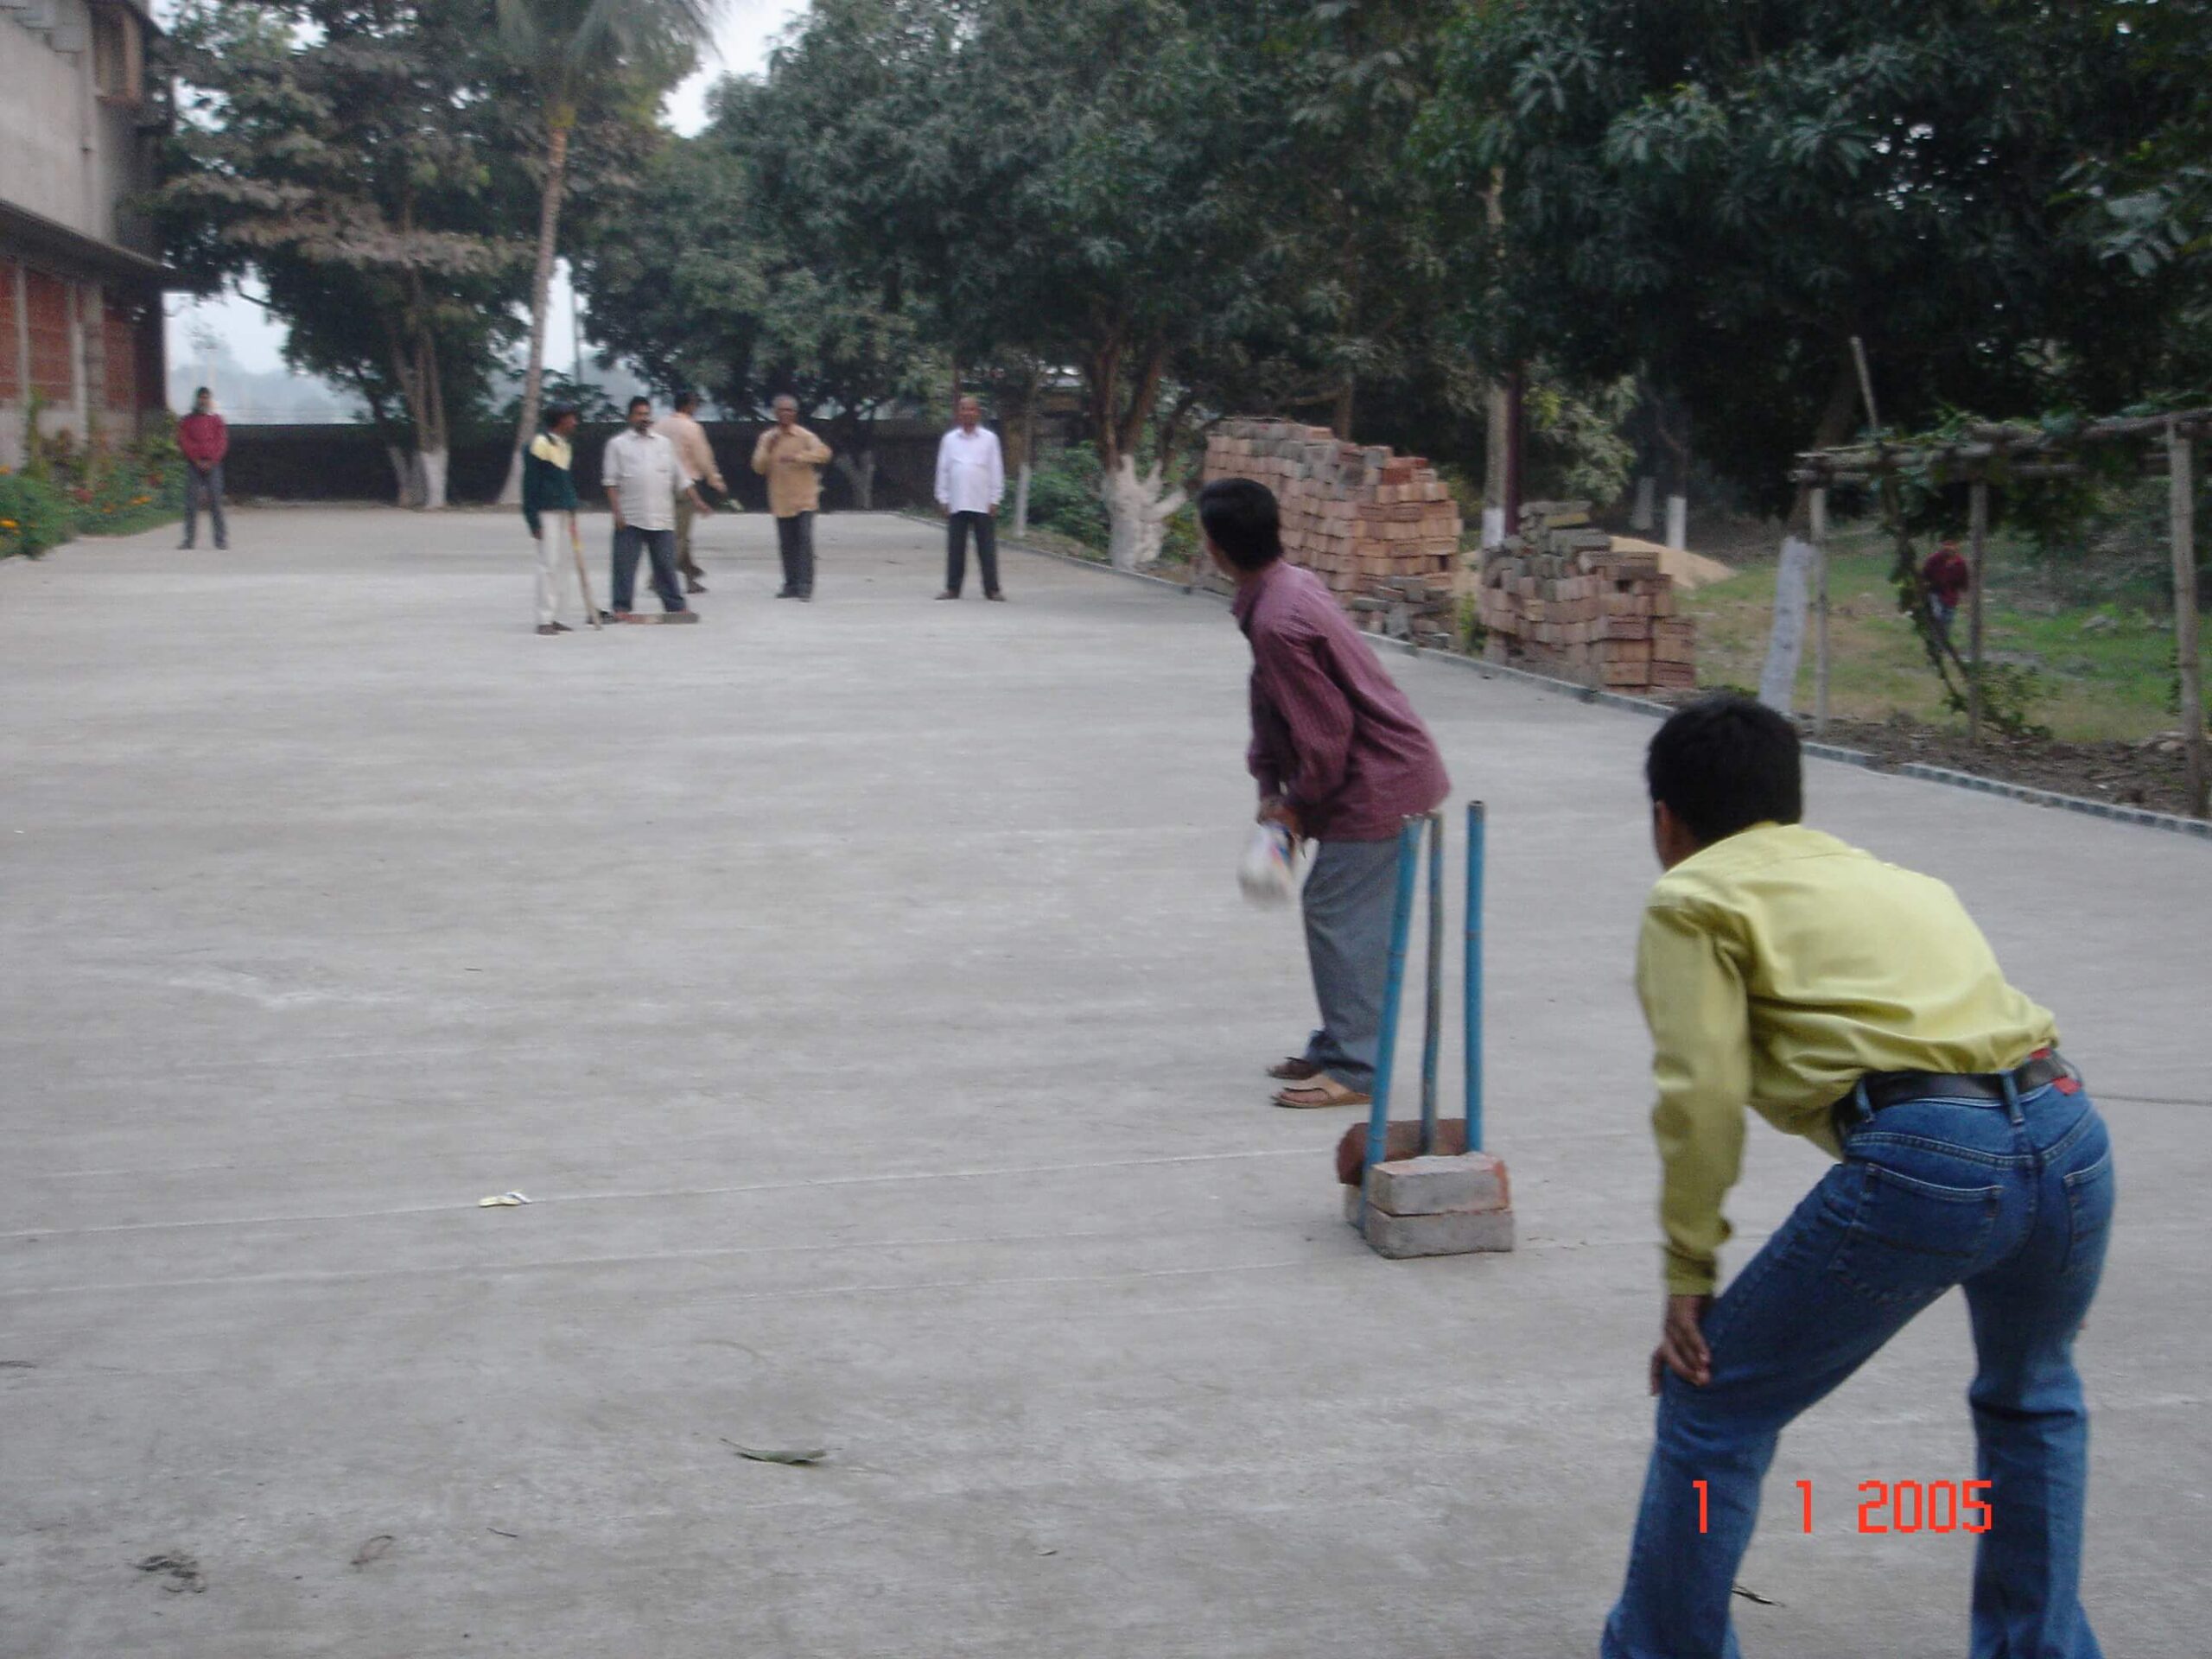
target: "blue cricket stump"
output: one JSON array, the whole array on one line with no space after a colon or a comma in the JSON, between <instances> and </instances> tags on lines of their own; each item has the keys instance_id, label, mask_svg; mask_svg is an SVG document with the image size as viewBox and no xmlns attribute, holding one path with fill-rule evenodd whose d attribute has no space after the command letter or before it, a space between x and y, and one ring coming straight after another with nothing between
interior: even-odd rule
<instances>
[{"instance_id":1,"label":"blue cricket stump","mask_svg":"<svg viewBox=\"0 0 2212 1659\"><path fill-rule=\"evenodd\" d=\"M1465 1105L1462 1121L1439 1122L1438 1075L1442 1041L1446 833L1441 811L1405 820L1398 837L1395 902L1375 1079L1359 1186L1345 1189L1346 1217L1379 1253L1391 1257L1510 1250L1514 1240L1508 1178L1503 1161L1483 1151L1482 927L1486 814L1483 802L1468 804L1464 969ZM1389 1106L1423 849L1428 854L1425 1020L1419 1124L1390 1124Z\"/></svg>"}]
</instances>

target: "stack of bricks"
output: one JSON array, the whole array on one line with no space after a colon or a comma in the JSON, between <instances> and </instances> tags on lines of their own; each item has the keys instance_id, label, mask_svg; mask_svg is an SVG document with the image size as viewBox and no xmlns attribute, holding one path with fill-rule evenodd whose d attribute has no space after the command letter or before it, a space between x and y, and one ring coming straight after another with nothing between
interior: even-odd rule
<instances>
[{"instance_id":1,"label":"stack of bricks","mask_svg":"<svg viewBox=\"0 0 2212 1659\"><path fill-rule=\"evenodd\" d=\"M1268 486L1279 500L1286 556L1319 574L1332 590L1348 601L1402 578L1432 580L1448 586L1458 564L1462 524L1458 506L1446 486L1423 458L1395 456L1389 448L1353 444L1338 440L1330 429L1273 419L1232 419L1216 427L1207 441L1205 480L1235 477L1251 478Z\"/></svg>"},{"instance_id":2,"label":"stack of bricks","mask_svg":"<svg viewBox=\"0 0 2212 1659\"><path fill-rule=\"evenodd\" d=\"M1675 616L1674 585L1651 551L1616 550L1610 535L1590 527L1586 503L1537 503L1523 507L1519 534L1484 566L1478 600L1478 619L1487 632L1485 658L1566 677L1605 690L1633 695L1695 689L1695 622Z\"/></svg>"},{"instance_id":3,"label":"stack of bricks","mask_svg":"<svg viewBox=\"0 0 2212 1659\"><path fill-rule=\"evenodd\" d=\"M1356 623L1363 631L1379 633L1431 649L1459 650L1463 645L1459 626L1459 602L1456 584L1452 577L1417 575L1375 579L1351 605Z\"/></svg>"}]
</instances>

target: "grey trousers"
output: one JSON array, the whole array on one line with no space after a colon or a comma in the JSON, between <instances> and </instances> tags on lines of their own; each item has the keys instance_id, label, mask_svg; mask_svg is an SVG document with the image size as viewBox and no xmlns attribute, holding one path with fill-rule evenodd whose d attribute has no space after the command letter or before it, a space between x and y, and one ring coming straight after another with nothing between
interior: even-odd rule
<instances>
[{"instance_id":1,"label":"grey trousers","mask_svg":"<svg viewBox=\"0 0 2212 1659\"><path fill-rule=\"evenodd\" d=\"M1349 1089L1371 1092L1377 1055L1395 897L1398 839L1319 842L1301 898L1312 975L1322 1022L1309 1040L1304 1058Z\"/></svg>"},{"instance_id":2,"label":"grey trousers","mask_svg":"<svg viewBox=\"0 0 2212 1659\"><path fill-rule=\"evenodd\" d=\"M183 546L188 548L195 543L200 509L204 503L210 518L214 545L219 550L226 549L227 535L223 500L224 481L222 463L219 461L204 474L188 461L185 474L185 518Z\"/></svg>"}]
</instances>

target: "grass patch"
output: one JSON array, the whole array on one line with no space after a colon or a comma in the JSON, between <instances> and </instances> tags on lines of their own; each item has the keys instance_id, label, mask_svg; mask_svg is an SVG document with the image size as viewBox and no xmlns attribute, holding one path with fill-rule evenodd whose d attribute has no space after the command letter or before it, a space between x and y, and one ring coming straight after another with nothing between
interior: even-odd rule
<instances>
[{"instance_id":1,"label":"grass patch","mask_svg":"<svg viewBox=\"0 0 2212 1659\"><path fill-rule=\"evenodd\" d=\"M1989 660L2035 669L2046 678L2051 695L2031 711L2062 741L2135 740L2174 728L2171 620L2114 601L2088 606L2052 598L2024 561L2010 560L2001 543L1992 547L1985 618L1985 648ZM1900 713L1934 726L1963 729L1963 720L1943 709L1941 689L1906 619L1896 612L1888 545L1874 532L1857 529L1837 535L1830 553L1831 712L1840 718L1878 721ZM1757 687L1765 658L1776 584L1776 565L1767 561L1680 598L1681 613L1697 618L1700 684ZM1814 660L1809 629L1795 706L1809 710L1814 698ZM1966 618L1957 622L1963 650Z\"/></svg>"}]
</instances>

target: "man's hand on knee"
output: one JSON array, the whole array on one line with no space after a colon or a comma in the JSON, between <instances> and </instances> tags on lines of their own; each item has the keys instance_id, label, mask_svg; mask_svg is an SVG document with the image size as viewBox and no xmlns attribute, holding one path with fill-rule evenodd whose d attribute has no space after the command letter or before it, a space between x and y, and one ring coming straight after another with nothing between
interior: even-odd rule
<instances>
[{"instance_id":1,"label":"man's hand on knee","mask_svg":"<svg viewBox=\"0 0 2212 1659\"><path fill-rule=\"evenodd\" d=\"M1713 1299L1708 1294L1672 1294L1668 1297L1662 1320L1662 1338L1650 1360L1649 1389L1654 1396L1660 1393L1664 1372L1670 1370L1693 1386L1704 1387L1711 1378L1710 1352L1700 1326Z\"/></svg>"}]
</instances>

